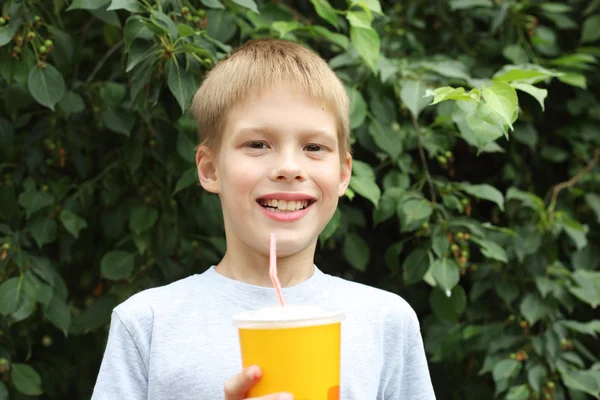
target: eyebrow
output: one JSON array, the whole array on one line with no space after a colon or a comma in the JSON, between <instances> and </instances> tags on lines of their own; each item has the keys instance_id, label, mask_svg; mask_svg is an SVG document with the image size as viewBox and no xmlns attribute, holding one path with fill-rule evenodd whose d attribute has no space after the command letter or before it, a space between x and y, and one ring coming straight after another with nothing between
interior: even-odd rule
<instances>
[{"instance_id":1,"label":"eyebrow","mask_svg":"<svg viewBox=\"0 0 600 400\"><path fill-rule=\"evenodd\" d=\"M234 136L243 135L241 134L259 133L267 135L274 135L276 132L276 130L269 127L245 127L235 132ZM299 131L300 134L306 136L315 136L330 137L333 139L337 139L337 135L334 133L332 138L331 132L317 128L310 128Z\"/></svg>"}]
</instances>

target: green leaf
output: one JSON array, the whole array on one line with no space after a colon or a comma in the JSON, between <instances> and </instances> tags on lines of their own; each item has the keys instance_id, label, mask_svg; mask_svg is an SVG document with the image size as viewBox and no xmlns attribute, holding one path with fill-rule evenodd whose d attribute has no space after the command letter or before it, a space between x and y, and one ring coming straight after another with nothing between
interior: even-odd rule
<instances>
[{"instance_id":1,"label":"green leaf","mask_svg":"<svg viewBox=\"0 0 600 400\"><path fill-rule=\"evenodd\" d=\"M600 37L600 14L596 14L589 17L584 21L582 29L581 38L581 42L584 43L597 41Z\"/></svg>"},{"instance_id":2,"label":"green leaf","mask_svg":"<svg viewBox=\"0 0 600 400\"><path fill-rule=\"evenodd\" d=\"M20 293L20 278L14 277L3 282L0 286L0 314L5 315L12 313L16 310L19 303Z\"/></svg>"},{"instance_id":3,"label":"green leaf","mask_svg":"<svg viewBox=\"0 0 600 400\"><path fill-rule=\"evenodd\" d=\"M351 266L360 271L365 272L370 256L369 245L359 236L353 233L348 233L345 237L343 248L343 253L345 258Z\"/></svg>"},{"instance_id":4,"label":"green leaf","mask_svg":"<svg viewBox=\"0 0 600 400\"><path fill-rule=\"evenodd\" d=\"M550 78L561 75L553 71L536 65L529 65L525 67L511 66L504 67L493 76L493 81L509 83L524 83L532 85L539 82L544 81Z\"/></svg>"},{"instance_id":5,"label":"green leaf","mask_svg":"<svg viewBox=\"0 0 600 400\"><path fill-rule=\"evenodd\" d=\"M47 62L44 70L39 67L35 67L30 70L27 81L27 86L32 96L38 103L47 107L54 111L54 106L60 101L64 94L65 90L65 84L62 76L56 68Z\"/></svg>"},{"instance_id":6,"label":"green leaf","mask_svg":"<svg viewBox=\"0 0 600 400\"><path fill-rule=\"evenodd\" d=\"M144 9L139 2L139 0L112 0L112 1L108 8L107 7L107 11L124 9L130 12L135 13L140 13L144 11Z\"/></svg>"},{"instance_id":7,"label":"green leaf","mask_svg":"<svg viewBox=\"0 0 600 400\"><path fill-rule=\"evenodd\" d=\"M165 33L167 33L172 40L177 39L177 27L171 18L167 15L162 12L154 10L150 16L151 21Z\"/></svg>"},{"instance_id":8,"label":"green leaf","mask_svg":"<svg viewBox=\"0 0 600 400\"><path fill-rule=\"evenodd\" d=\"M527 385L523 384L524 385L515 386L511 387L508 392L506 398L506 400L526 400L530 399L530 391Z\"/></svg>"},{"instance_id":9,"label":"green leaf","mask_svg":"<svg viewBox=\"0 0 600 400\"><path fill-rule=\"evenodd\" d=\"M67 116L72 114L76 114L81 112L85 110L85 104L82 97L78 93L71 91L67 91L63 97L58 104L61 109Z\"/></svg>"},{"instance_id":10,"label":"green leaf","mask_svg":"<svg viewBox=\"0 0 600 400\"><path fill-rule=\"evenodd\" d=\"M588 241L586 235L588 230L587 226L585 226L574 220L564 215L559 222L557 219L557 224L561 226L572 240L575 244L577 249L579 250L584 248L588 245Z\"/></svg>"},{"instance_id":11,"label":"green leaf","mask_svg":"<svg viewBox=\"0 0 600 400\"><path fill-rule=\"evenodd\" d=\"M327 0L311 0L311 2L315 8L316 11L319 16L334 26L334 27L339 28L338 17L336 11Z\"/></svg>"},{"instance_id":12,"label":"green leaf","mask_svg":"<svg viewBox=\"0 0 600 400\"><path fill-rule=\"evenodd\" d=\"M53 297L53 290L51 286L41 281L34 273L30 271L26 271L24 274L23 284L23 288L26 293L33 298L39 302L44 305L48 305Z\"/></svg>"},{"instance_id":13,"label":"green leaf","mask_svg":"<svg viewBox=\"0 0 600 400\"><path fill-rule=\"evenodd\" d=\"M379 0L353 0L350 8L354 7L355 6L360 6L365 7L374 12L383 15L383 12Z\"/></svg>"},{"instance_id":14,"label":"green leaf","mask_svg":"<svg viewBox=\"0 0 600 400\"><path fill-rule=\"evenodd\" d=\"M500 115L506 124L512 129L518 112L518 98L515 89L511 87L508 83L502 82L497 82L489 87L483 87L482 92L483 97L491 110Z\"/></svg>"},{"instance_id":15,"label":"green leaf","mask_svg":"<svg viewBox=\"0 0 600 400\"><path fill-rule=\"evenodd\" d=\"M76 238L78 238L79 232L83 229L87 228L87 222L82 218L76 214L69 210L64 209L59 216L62 223L66 230L70 233Z\"/></svg>"},{"instance_id":16,"label":"green leaf","mask_svg":"<svg viewBox=\"0 0 600 400\"><path fill-rule=\"evenodd\" d=\"M367 112L367 105L361 93L357 90L353 88L346 87L350 102L350 128L355 129L361 126L366 118Z\"/></svg>"},{"instance_id":17,"label":"green leaf","mask_svg":"<svg viewBox=\"0 0 600 400\"><path fill-rule=\"evenodd\" d=\"M181 111L185 113L196 90L196 83L193 74L178 66L177 62L170 59L167 63L166 67L167 81L169 89L178 102L181 108Z\"/></svg>"},{"instance_id":18,"label":"green leaf","mask_svg":"<svg viewBox=\"0 0 600 400\"><path fill-rule=\"evenodd\" d=\"M506 359L497 363L492 370L492 376L497 385L500 380L506 380L514 376L518 375L522 367L521 363L518 361L510 359Z\"/></svg>"},{"instance_id":19,"label":"green leaf","mask_svg":"<svg viewBox=\"0 0 600 400\"><path fill-rule=\"evenodd\" d=\"M473 90L468 93L465 92L464 88L461 87L457 88L447 86L445 87L441 87L434 90L426 90L426 96L434 96L433 101L430 105L434 105L444 101L451 100L476 101L474 102L478 102L478 91Z\"/></svg>"},{"instance_id":20,"label":"green leaf","mask_svg":"<svg viewBox=\"0 0 600 400\"><path fill-rule=\"evenodd\" d=\"M41 248L46 244L51 243L56 240L57 236L57 225L54 219L47 217L42 217L35 220L29 224L29 232L36 242L39 248Z\"/></svg>"},{"instance_id":21,"label":"green leaf","mask_svg":"<svg viewBox=\"0 0 600 400\"><path fill-rule=\"evenodd\" d=\"M450 0L450 9L454 11L467 9L479 7L484 7L489 8L493 6L492 0Z\"/></svg>"},{"instance_id":22,"label":"green leaf","mask_svg":"<svg viewBox=\"0 0 600 400\"><path fill-rule=\"evenodd\" d=\"M74 0L71 4L65 11L77 10L75 9L95 10L103 7L108 4L112 0Z\"/></svg>"},{"instance_id":23,"label":"green leaf","mask_svg":"<svg viewBox=\"0 0 600 400\"><path fill-rule=\"evenodd\" d=\"M432 248L434 252L439 258L444 258L450 246L449 240L447 236L444 232L440 232L432 237Z\"/></svg>"},{"instance_id":24,"label":"green leaf","mask_svg":"<svg viewBox=\"0 0 600 400\"><path fill-rule=\"evenodd\" d=\"M360 28L352 26L350 29L350 39L353 46L362 58L375 74L377 73L377 65L380 55L380 39L378 34L373 28Z\"/></svg>"},{"instance_id":25,"label":"green leaf","mask_svg":"<svg viewBox=\"0 0 600 400\"><path fill-rule=\"evenodd\" d=\"M464 312L467 302L466 294L463 288L459 284L452 289L450 297L441 290L437 288L432 289L429 299L430 305L433 312L440 320L444 321L457 322L458 316Z\"/></svg>"},{"instance_id":26,"label":"green leaf","mask_svg":"<svg viewBox=\"0 0 600 400\"><path fill-rule=\"evenodd\" d=\"M364 164L370 173L361 172L360 168L361 168L363 164L353 162L353 172L354 174L351 178L349 186L354 191L363 197L369 200L377 207L381 196L381 191L375 180L373 173L368 164Z\"/></svg>"},{"instance_id":27,"label":"green leaf","mask_svg":"<svg viewBox=\"0 0 600 400\"><path fill-rule=\"evenodd\" d=\"M579 299L595 308L600 304L600 272L583 270L577 270L572 275L573 280L578 284L576 285L569 285L568 290Z\"/></svg>"},{"instance_id":28,"label":"green leaf","mask_svg":"<svg viewBox=\"0 0 600 400\"><path fill-rule=\"evenodd\" d=\"M369 132L378 147L389 155L394 161L401 154L403 149L402 140L399 134L394 131L391 126L384 126L374 119L369 125Z\"/></svg>"},{"instance_id":29,"label":"green leaf","mask_svg":"<svg viewBox=\"0 0 600 400\"><path fill-rule=\"evenodd\" d=\"M600 384L597 378L598 371L589 370L579 371L560 371L563 382L567 387L587 393L597 398L600 397Z\"/></svg>"},{"instance_id":30,"label":"green leaf","mask_svg":"<svg viewBox=\"0 0 600 400\"><path fill-rule=\"evenodd\" d=\"M126 95L126 87L125 85L113 82L108 82L104 84L100 90L100 96L103 100L104 104L110 107L117 107L121 105Z\"/></svg>"},{"instance_id":31,"label":"green leaf","mask_svg":"<svg viewBox=\"0 0 600 400\"><path fill-rule=\"evenodd\" d=\"M492 259L500 261L506 263L508 262L508 257L506 251L496 243L492 241L485 239L481 239L476 237L472 237L471 240L480 246L482 254L486 257Z\"/></svg>"},{"instance_id":32,"label":"green leaf","mask_svg":"<svg viewBox=\"0 0 600 400\"><path fill-rule=\"evenodd\" d=\"M135 117L132 113L119 110L115 110L111 108L104 108L101 113L101 118L102 122L106 128L113 132L124 135L129 137L134 126L135 122Z\"/></svg>"},{"instance_id":33,"label":"green leaf","mask_svg":"<svg viewBox=\"0 0 600 400\"><path fill-rule=\"evenodd\" d=\"M572 86L578 87L583 89L587 89L587 78L582 74L572 72L574 73L566 73L562 75L561 75L557 78L562 82Z\"/></svg>"},{"instance_id":34,"label":"green leaf","mask_svg":"<svg viewBox=\"0 0 600 400\"><path fill-rule=\"evenodd\" d=\"M558 3L544 3L540 5L540 6L543 10L548 12L555 13L566 13L571 11L572 7L566 4Z\"/></svg>"},{"instance_id":35,"label":"green leaf","mask_svg":"<svg viewBox=\"0 0 600 400\"><path fill-rule=\"evenodd\" d=\"M0 381L0 400L8 400L9 398L9 394L5 384L3 384L5 383Z\"/></svg>"},{"instance_id":36,"label":"green leaf","mask_svg":"<svg viewBox=\"0 0 600 400\"><path fill-rule=\"evenodd\" d=\"M319 239L322 244L332 237L337 230L340 224L341 216L341 212L338 207L334 213L334 214L320 234Z\"/></svg>"},{"instance_id":37,"label":"green leaf","mask_svg":"<svg viewBox=\"0 0 600 400\"><path fill-rule=\"evenodd\" d=\"M426 86L420 81L406 80L401 82L400 98L404 104L415 118L418 118L422 110L431 103L432 96L426 96Z\"/></svg>"},{"instance_id":38,"label":"green leaf","mask_svg":"<svg viewBox=\"0 0 600 400\"><path fill-rule=\"evenodd\" d=\"M254 0L232 0L233 2L258 14L259 12L256 4Z\"/></svg>"},{"instance_id":39,"label":"green leaf","mask_svg":"<svg viewBox=\"0 0 600 400\"><path fill-rule=\"evenodd\" d=\"M180 191L199 182L197 173L198 173L196 167L191 167L183 173L177 182L175 189L172 194L173 196Z\"/></svg>"},{"instance_id":40,"label":"green leaf","mask_svg":"<svg viewBox=\"0 0 600 400\"><path fill-rule=\"evenodd\" d=\"M542 391L543 385L547 375L546 369L541 365L538 364L529 370L527 374L528 383L533 389L536 394L540 395Z\"/></svg>"},{"instance_id":41,"label":"green leaf","mask_svg":"<svg viewBox=\"0 0 600 400\"><path fill-rule=\"evenodd\" d=\"M584 198L588 205L594 212L596 215L597 222L600 223L600 195L593 193L586 193L584 197Z\"/></svg>"},{"instance_id":42,"label":"green leaf","mask_svg":"<svg viewBox=\"0 0 600 400\"><path fill-rule=\"evenodd\" d=\"M408 285L420 282L427 271L429 267L429 260L427 251L421 248L417 248L409 254L404 261L402 266L404 283Z\"/></svg>"},{"instance_id":43,"label":"green leaf","mask_svg":"<svg viewBox=\"0 0 600 400\"><path fill-rule=\"evenodd\" d=\"M68 306L65 301L57 296L54 296L50 302L47 307L43 307L44 314L52 324L62 331L65 336L66 336L71 323L71 314Z\"/></svg>"},{"instance_id":44,"label":"green leaf","mask_svg":"<svg viewBox=\"0 0 600 400\"><path fill-rule=\"evenodd\" d=\"M204 5L209 8L221 9L225 9L225 7L221 1L219 0L201 0L203 5Z\"/></svg>"},{"instance_id":45,"label":"green leaf","mask_svg":"<svg viewBox=\"0 0 600 400\"><path fill-rule=\"evenodd\" d=\"M271 24L272 29L279 33L279 38L283 38L289 33L304 26L299 22L294 20L292 21L277 21Z\"/></svg>"},{"instance_id":46,"label":"green leaf","mask_svg":"<svg viewBox=\"0 0 600 400\"><path fill-rule=\"evenodd\" d=\"M182 159L191 163L195 163L195 155L194 148L195 146L193 142L185 132L182 131L178 133L177 138L176 146L177 152L181 157Z\"/></svg>"},{"instance_id":47,"label":"green leaf","mask_svg":"<svg viewBox=\"0 0 600 400\"><path fill-rule=\"evenodd\" d=\"M410 199L400 205L402 211L406 217L405 225L408 225L415 221L419 221L428 219L431 215L433 211L431 204L428 200L424 199Z\"/></svg>"},{"instance_id":48,"label":"green leaf","mask_svg":"<svg viewBox=\"0 0 600 400\"><path fill-rule=\"evenodd\" d=\"M135 254L122 251L111 251L104 255L101 261L101 273L104 278L112 280L118 280L127 279L132 273L134 266L134 260Z\"/></svg>"},{"instance_id":49,"label":"green leaf","mask_svg":"<svg viewBox=\"0 0 600 400\"><path fill-rule=\"evenodd\" d=\"M373 19L372 15L368 14L363 11L347 11L346 17L348 21L352 27L368 29L371 29L371 23Z\"/></svg>"},{"instance_id":50,"label":"green leaf","mask_svg":"<svg viewBox=\"0 0 600 400\"><path fill-rule=\"evenodd\" d=\"M158 219L159 213L155 208L149 207L145 205L134 207L131 213L129 221L129 226L132 232L138 235L152 228Z\"/></svg>"},{"instance_id":51,"label":"green leaf","mask_svg":"<svg viewBox=\"0 0 600 400\"><path fill-rule=\"evenodd\" d=\"M509 60L514 64L521 64L528 63L529 59L525 50L521 46L514 44L516 45L509 45L505 47L502 53L505 58Z\"/></svg>"},{"instance_id":52,"label":"green leaf","mask_svg":"<svg viewBox=\"0 0 600 400\"><path fill-rule=\"evenodd\" d=\"M461 183L459 187L464 191L469 194L475 197L491 201L497 204L501 211L504 211L504 198L502 194L499 190L492 186L487 184L477 184Z\"/></svg>"},{"instance_id":53,"label":"green leaf","mask_svg":"<svg viewBox=\"0 0 600 400\"><path fill-rule=\"evenodd\" d=\"M34 213L47 207L54 204L55 200L54 196L48 192L40 191L24 191L19 197L19 204L25 208L27 218L30 218Z\"/></svg>"},{"instance_id":54,"label":"green leaf","mask_svg":"<svg viewBox=\"0 0 600 400\"><path fill-rule=\"evenodd\" d=\"M25 364L16 363L11 365L11 380L16 389L22 393L28 395L38 395L42 394L41 383L41 379L38 373L31 367Z\"/></svg>"},{"instance_id":55,"label":"green leaf","mask_svg":"<svg viewBox=\"0 0 600 400\"><path fill-rule=\"evenodd\" d=\"M445 258L435 260L431 267L433 275L440 288L445 291L447 296L450 297L451 291L458 283L460 279L459 267L454 260Z\"/></svg>"},{"instance_id":56,"label":"green leaf","mask_svg":"<svg viewBox=\"0 0 600 400\"><path fill-rule=\"evenodd\" d=\"M596 338L596 333L600 333L600 320L595 320L584 323L583 322L567 320L562 320L558 322L564 326L573 331L584 334L590 335Z\"/></svg>"},{"instance_id":57,"label":"green leaf","mask_svg":"<svg viewBox=\"0 0 600 400\"><path fill-rule=\"evenodd\" d=\"M529 323L532 326L539 320L548 314L549 310L546 304L542 298L536 293L528 293L523 300L520 306L521 313Z\"/></svg>"},{"instance_id":58,"label":"green leaf","mask_svg":"<svg viewBox=\"0 0 600 400\"><path fill-rule=\"evenodd\" d=\"M132 17L127 20L123 32L124 40L126 45L126 49L128 52L132 43L137 39L144 40L144 41L152 39L154 36L153 32L147 28L146 23L139 17Z\"/></svg>"},{"instance_id":59,"label":"green leaf","mask_svg":"<svg viewBox=\"0 0 600 400\"><path fill-rule=\"evenodd\" d=\"M452 115L453 121L457 124L463 138L469 144L476 147L481 151L492 142L506 134L503 122L500 116L491 110L489 106L483 103L475 104L471 102L465 102L461 101L456 103L454 111Z\"/></svg>"},{"instance_id":60,"label":"green leaf","mask_svg":"<svg viewBox=\"0 0 600 400\"><path fill-rule=\"evenodd\" d=\"M532 85L524 83L512 83L511 86L517 89L527 93L534 97L539 103L544 112L545 109L544 101L548 94L548 91L545 89L540 89Z\"/></svg>"},{"instance_id":61,"label":"green leaf","mask_svg":"<svg viewBox=\"0 0 600 400\"><path fill-rule=\"evenodd\" d=\"M340 46L342 49L347 50L350 42L347 36L329 31L329 30L321 26L311 26L310 29L320 36L323 37Z\"/></svg>"}]
</instances>

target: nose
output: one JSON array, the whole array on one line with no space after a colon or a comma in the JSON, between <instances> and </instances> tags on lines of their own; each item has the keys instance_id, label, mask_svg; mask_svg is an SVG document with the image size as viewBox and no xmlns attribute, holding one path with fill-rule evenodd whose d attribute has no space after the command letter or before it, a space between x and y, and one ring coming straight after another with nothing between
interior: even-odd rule
<instances>
[{"instance_id":1,"label":"nose","mask_svg":"<svg viewBox=\"0 0 600 400\"><path fill-rule=\"evenodd\" d=\"M288 182L299 181L301 182L307 179L306 174L299 161L297 155L290 151L281 154L276 160L276 164L272 171L271 180L278 181Z\"/></svg>"}]
</instances>

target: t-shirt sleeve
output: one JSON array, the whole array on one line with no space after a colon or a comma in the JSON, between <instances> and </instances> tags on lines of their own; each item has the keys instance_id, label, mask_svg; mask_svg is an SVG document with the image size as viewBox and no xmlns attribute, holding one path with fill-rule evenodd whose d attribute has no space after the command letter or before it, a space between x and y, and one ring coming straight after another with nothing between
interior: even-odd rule
<instances>
[{"instance_id":1,"label":"t-shirt sleeve","mask_svg":"<svg viewBox=\"0 0 600 400\"><path fill-rule=\"evenodd\" d=\"M115 400L120 399L137 400L147 399L148 385L148 377L146 364L139 343L134 339L135 333L133 335L117 313L113 310L107 344L91 400Z\"/></svg>"},{"instance_id":2,"label":"t-shirt sleeve","mask_svg":"<svg viewBox=\"0 0 600 400\"><path fill-rule=\"evenodd\" d=\"M404 314L395 335L395 350L387 354L397 359L389 361L395 367L391 369L395 376L390 376L389 394L384 395L386 400L435 400L435 395L432 384L424 348L419 321L415 312L410 307Z\"/></svg>"}]
</instances>

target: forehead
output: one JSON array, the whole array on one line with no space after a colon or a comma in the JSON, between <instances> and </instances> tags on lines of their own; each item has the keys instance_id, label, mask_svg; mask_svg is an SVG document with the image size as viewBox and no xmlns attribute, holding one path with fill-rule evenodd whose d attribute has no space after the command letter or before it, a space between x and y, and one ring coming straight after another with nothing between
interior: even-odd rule
<instances>
[{"instance_id":1,"label":"forehead","mask_svg":"<svg viewBox=\"0 0 600 400\"><path fill-rule=\"evenodd\" d=\"M249 126L258 126L273 130L303 130L318 129L328 131L335 135L336 131L336 115L330 104L324 99L314 97L295 86L287 84L280 84L269 88L253 91L242 101L230 108L226 118L224 134L231 130L235 131Z\"/></svg>"}]
</instances>

